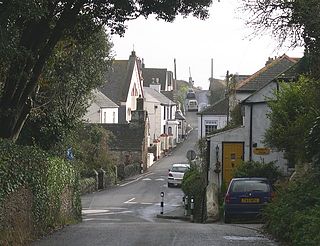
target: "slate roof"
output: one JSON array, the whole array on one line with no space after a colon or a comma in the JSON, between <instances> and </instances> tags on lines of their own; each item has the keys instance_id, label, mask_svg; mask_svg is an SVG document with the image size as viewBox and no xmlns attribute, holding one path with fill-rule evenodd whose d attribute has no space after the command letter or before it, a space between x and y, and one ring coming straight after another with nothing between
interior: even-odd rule
<instances>
[{"instance_id":1,"label":"slate roof","mask_svg":"<svg viewBox=\"0 0 320 246\"><path fill-rule=\"evenodd\" d=\"M228 105L229 101L228 98L223 98L213 105L207 107L201 111L196 114L200 115L227 115L228 111Z\"/></svg>"},{"instance_id":2,"label":"slate roof","mask_svg":"<svg viewBox=\"0 0 320 246\"><path fill-rule=\"evenodd\" d=\"M166 81L167 75L167 69L163 68L142 68L142 75L144 83L144 87L145 86L149 87L152 82L154 81L153 78L155 79L158 78L161 85L161 90L165 90Z\"/></svg>"},{"instance_id":3,"label":"slate roof","mask_svg":"<svg viewBox=\"0 0 320 246\"><path fill-rule=\"evenodd\" d=\"M115 150L120 151L118 150L131 151L141 151L142 149L142 145L144 138L144 128L142 127L134 127L130 124L126 123L128 124L101 124L101 126L113 133L111 138L110 136L109 142L110 150Z\"/></svg>"},{"instance_id":4,"label":"slate roof","mask_svg":"<svg viewBox=\"0 0 320 246\"><path fill-rule=\"evenodd\" d=\"M177 101L177 96L175 91L162 91L160 92L172 101L176 103Z\"/></svg>"},{"instance_id":5,"label":"slate roof","mask_svg":"<svg viewBox=\"0 0 320 246\"><path fill-rule=\"evenodd\" d=\"M117 104L120 105L120 103L126 101L130 85L134 67L137 58L134 51L133 51L128 60L114 60L112 64L112 68L107 72L106 77L106 83L100 87L100 91Z\"/></svg>"},{"instance_id":6,"label":"slate roof","mask_svg":"<svg viewBox=\"0 0 320 246\"><path fill-rule=\"evenodd\" d=\"M244 91L248 91L252 92L257 90L263 87L271 81L275 79L276 78L295 64L297 63L298 59L289 57L285 54L280 57L272 61L264 67L248 78L242 81L236 86L236 90L239 92Z\"/></svg>"},{"instance_id":7,"label":"slate roof","mask_svg":"<svg viewBox=\"0 0 320 246\"><path fill-rule=\"evenodd\" d=\"M101 92L98 90L94 90L93 93L93 102L97 104L100 108L111 108L120 107L112 101Z\"/></svg>"},{"instance_id":8,"label":"slate roof","mask_svg":"<svg viewBox=\"0 0 320 246\"><path fill-rule=\"evenodd\" d=\"M180 110L177 110L175 113L175 119L178 120L185 120L185 118Z\"/></svg>"},{"instance_id":9,"label":"slate roof","mask_svg":"<svg viewBox=\"0 0 320 246\"><path fill-rule=\"evenodd\" d=\"M144 87L145 94L149 94L152 97L158 101L163 105L174 105L177 103L175 103L171 100L161 93L152 88L148 87Z\"/></svg>"}]
</instances>

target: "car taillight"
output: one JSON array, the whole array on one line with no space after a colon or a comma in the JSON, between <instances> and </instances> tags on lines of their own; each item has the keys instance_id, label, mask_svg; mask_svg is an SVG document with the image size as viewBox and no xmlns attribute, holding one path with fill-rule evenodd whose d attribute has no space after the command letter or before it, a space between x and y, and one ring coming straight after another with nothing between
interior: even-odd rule
<instances>
[{"instance_id":1,"label":"car taillight","mask_svg":"<svg viewBox=\"0 0 320 246\"><path fill-rule=\"evenodd\" d=\"M169 173L168 175L169 177L173 177L172 173Z\"/></svg>"},{"instance_id":2,"label":"car taillight","mask_svg":"<svg viewBox=\"0 0 320 246\"><path fill-rule=\"evenodd\" d=\"M226 204L230 203L230 195L227 193L225 197L225 202Z\"/></svg>"}]
</instances>

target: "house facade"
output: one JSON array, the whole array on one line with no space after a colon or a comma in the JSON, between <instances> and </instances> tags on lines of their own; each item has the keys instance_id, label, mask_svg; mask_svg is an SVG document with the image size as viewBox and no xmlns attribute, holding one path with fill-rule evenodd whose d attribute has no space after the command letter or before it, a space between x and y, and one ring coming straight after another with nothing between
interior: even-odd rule
<instances>
[{"instance_id":1,"label":"house facade","mask_svg":"<svg viewBox=\"0 0 320 246\"><path fill-rule=\"evenodd\" d=\"M92 98L89 103L89 108L88 106L87 111L84 117L84 121L88 122L89 123L118 123L118 110L119 106L113 102L111 100L98 90L97 89L92 91Z\"/></svg>"},{"instance_id":2,"label":"house facade","mask_svg":"<svg viewBox=\"0 0 320 246\"><path fill-rule=\"evenodd\" d=\"M210 143L210 164L211 166L209 176L210 181L220 186L223 182L227 184L233 176L234 169L243 161L252 161L269 162L273 161L285 175L288 171L288 162L283 158L283 153L267 147L264 143L264 135L266 130L270 125L270 121L267 116L269 109L267 103L274 97L273 94L278 88L278 78L291 68L296 65L298 59L284 55L276 59L269 59L266 66L248 78L240 82L236 87L236 97L240 102L242 108L243 118L243 125L237 128L218 133L207 137L207 139Z\"/></svg>"},{"instance_id":3,"label":"house facade","mask_svg":"<svg viewBox=\"0 0 320 246\"><path fill-rule=\"evenodd\" d=\"M223 99L219 101L213 105L207 107L201 111L197 113L198 121L198 138L200 139L210 134L215 130L224 128L227 124L228 116L228 98L223 98Z\"/></svg>"},{"instance_id":4,"label":"house facade","mask_svg":"<svg viewBox=\"0 0 320 246\"><path fill-rule=\"evenodd\" d=\"M128 60L115 60L112 65L112 67L107 73L106 78L106 82L102 87L101 85L100 91L104 94L119 106L118 119L118 123L127 123L131 121L131 112L137 109L136 101L138 97L144 97L143 88L143 82L141 70L141 61L136 55L133 50Z\"/></svg>"}]
</instances>

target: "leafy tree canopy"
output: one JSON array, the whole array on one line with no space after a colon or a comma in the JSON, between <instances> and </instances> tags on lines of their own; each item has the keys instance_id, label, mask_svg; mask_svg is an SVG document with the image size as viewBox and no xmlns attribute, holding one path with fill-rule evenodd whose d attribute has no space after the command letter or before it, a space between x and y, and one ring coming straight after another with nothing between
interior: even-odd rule
<instances>
[{"instance_id":1,"label":"leafy tree canopy","mask_svg":"<svg viewBox=\"0 0 320 246\"><path fill-rule=\"evenodd\" d=\"M8 1L0 1L0 83L0 138L17 139L20 132L31 109L43 69L58 42L64 38L71 36L75 33L83 37L89 37L103 26L107 26L112 33L123 34L125 29L125 21L137 18L140 16L147 17L153 13L158 19L163 19L167 21L173 21L176 15L180 14L184 16L191 14L202 19L208 17L208 8L213 0L199 0L195 1L185 0L160 1L152 0L99 0L95 1L87 0L14 0Z\"/></svg>"},{"instance_id":2,"label":"leafy tree canopy","mask_svg":"<svg viewBox=\"0 0 320 246\"><path fill-rule=\"evenodd\" d=\"M278 37L280 41L280 45L284 45L285 41L290 41L292 46L305 45L306 49L306 52L311 54L310 58L311 62L311 71L313 76L320 79L319 65L320 67L320 60L319 56L320 52L320 2L316 0L243 0L243 9L247 12L249 17L247 23L253 27L254 27L256 32L271 31L274 36Z\"/></svg>"},{"instance_id":3,"label":"leafy tree canopy","mask_svg":"<svg viewBox=\"0 0 320 246\"><path fill-rule=\"evenodd\" d=\"M281 84L280 89L276 94L276 99L270 102L269 104L271 111L268 116L270 118L271 122L270 128L266 130L265 139L266 143L270 146L286 152L286 156L292 164L310 159L311 156L306 156L306 139L316 118L319 114L320 102L320 81L315 80L304 77L301 77L298 82L289 84L285 83Z\"/></svg>"}]
</instances>

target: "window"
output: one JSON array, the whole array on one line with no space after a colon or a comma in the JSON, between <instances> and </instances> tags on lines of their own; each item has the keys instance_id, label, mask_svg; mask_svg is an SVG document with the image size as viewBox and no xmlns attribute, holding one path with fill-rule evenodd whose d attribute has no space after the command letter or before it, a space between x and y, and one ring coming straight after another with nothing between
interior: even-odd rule
<instances>
[{"instance_id":1,"label":"window","mask_svg":"<svg viewBox=\"0 0 320 246\"><path fill-rule=\"evenodd\" d=\"M116 118L116 113L114 111L113 113L113 123L117 122L116 121L115 116Z\"/></svg>"},{"instance_id":2,"label":"window","mask_svg":"<svg viewBox=\"0 0 320 246\"><path fill-rule=\"evenodd\" d=\"M163 133L166 133L166 126L163 126Z\"/></svg>"},{"instance_id":3,"label":"window","mask_svg":"<svg viewBox=\"0 0 320 246\"><path fill-rule=\"evenodd\" d=\"M163 118L165 121L166 117L166 107L164 105L163 109L164 107L164 118Z\"/></svg>"},{"instance_id":4,"label":"window","mask_svg":"<svg viewBox=\"0 0 320 246\"><path fill-rule=\"evenodd\" d=\"M172 127L168 127L168 134L172 134Z\"/></svg>"},{"instance_id":5,"label":"window","mask_svg":"<svg viewBox=\"0 0 320 246\"><path fill-rule=\"evenodd\" d=\"M207 135L211 133L212 132L217 129L217 125L205 125L205 134Z\"/></svg>"},{"instance_id":6,"label":"window","mask_svg":"<svg viewBox=\"0 0 320 246\"><path fill-rule=\"evenodd\" d=\"M217 120L205 120L205 134L207 135L211 133L212 132L217 129L217 122L218 124Z\"/></svg>"}]
</instances>

